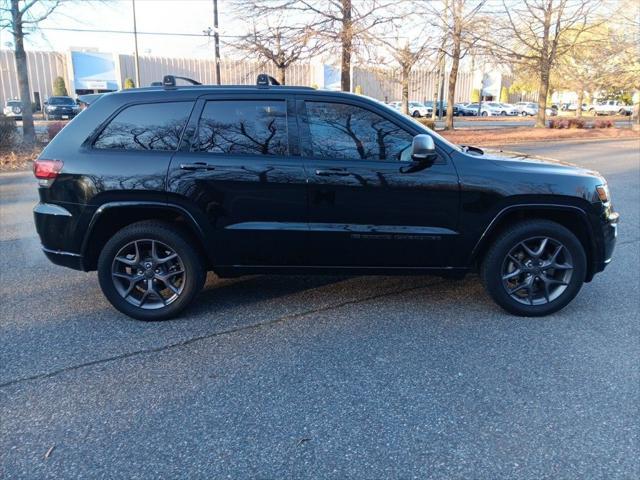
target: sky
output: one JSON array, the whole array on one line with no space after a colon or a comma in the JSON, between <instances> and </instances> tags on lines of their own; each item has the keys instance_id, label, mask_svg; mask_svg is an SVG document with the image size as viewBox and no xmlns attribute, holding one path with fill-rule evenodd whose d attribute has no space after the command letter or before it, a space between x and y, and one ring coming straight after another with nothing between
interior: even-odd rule
<instances>
[{"instance_id":1,"label":"sky","mask_svg":"<svg viewBox=\"0 0 640 480\"><path fill-rule=\"evenodd\" d=\"M104 52L134 53L134 38L132 33L120 33L65 31L55 29L98 30L112 30L132 32L133 28L132 0L74 0L64 4L49 18L41 23L41 30L27 36L26 48L32 50L50 50L63 51L73 47L94 48ZM170 56L180 56L200 58L210 58L213 54L213 39L204 35L203 31L213 26L213 0L135 0L139 55ZM233 36L244 30L242 24L230 10L232 6L230 0L218 0L219 20L222 50L228 42L233 42ZM11 34L4 29L0 34L0 48L10 48L9 42L13 41ZM194 36L149 35L144 32L155 32L189 34Z\"/></svg>"}]
</instances>

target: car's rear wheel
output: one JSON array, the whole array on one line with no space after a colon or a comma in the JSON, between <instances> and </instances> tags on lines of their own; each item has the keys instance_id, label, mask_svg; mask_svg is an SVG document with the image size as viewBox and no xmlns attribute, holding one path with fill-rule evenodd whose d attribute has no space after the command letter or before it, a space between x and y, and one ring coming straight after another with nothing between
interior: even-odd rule
<instances>
[{"instance_id":1,"label":"car's rear wheel","mask_svg":"<svg viewBox=\"0 0 640 480\"><path fill-rule=\"evenodd\" d=\"M586 271L586 256L583 246L573 233L563 226L554 222L543 220L533 220L520 223L503 232L487 252L481 268L481 275L486 289L495 302L508 312L520 316L544 316L555 312L565 307L578 293L584 282Z\"/></svg>"},{"instance_id":2,"label":"car's rear wheel","mask_svg":"<svg viewBox=\"0 0 640 480\"><path fill-rule=\"evenodd\" d=\"M165 320L175 316L187 307L203 286L206 273L202 266L202 259L185 233L169 224L155 221L146 221L130 225L117 232L106 244L100 254L98 261L98 277L103 293L114 307L123 313L134 318L147 321Z\"/></svg>"},{"instance_id":3,"label":"car's rear wheel","mask_svg":"<svg viewBox=\"0 0 640 480\"><path fill-rule=\"evenodd\" d=\"M486 117L488 116L488 112L485 111L481 113L481 116Z\"/></svg>"}]
</instances>

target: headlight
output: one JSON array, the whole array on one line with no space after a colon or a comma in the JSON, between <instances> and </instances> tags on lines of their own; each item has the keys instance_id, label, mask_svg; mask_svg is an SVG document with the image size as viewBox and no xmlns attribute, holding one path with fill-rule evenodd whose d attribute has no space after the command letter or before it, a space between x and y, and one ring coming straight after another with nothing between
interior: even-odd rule
<instances>
[{"instance_id":1,"label":"headlight","mask_svg":"<svg viewBox=\"0 0 640 480\"><path fill-rule=\"evenodd\" d=\"M596 187L596 191L598 195L599 200L603 203L608 203L610 200L610 194L609 189L607 184L603 184L605 185L599 185Z\"/></svg>"},{"instance_id":2,"label":"headlight","mask_svg":"<svg viewBox=\"0 0 640 480\"><path fill-rule=\"evenodd\" d=\"M53 106L48 106L46 107L47 111L50 111L55 110L55 107Z\"/></svg>"}]
</instances>

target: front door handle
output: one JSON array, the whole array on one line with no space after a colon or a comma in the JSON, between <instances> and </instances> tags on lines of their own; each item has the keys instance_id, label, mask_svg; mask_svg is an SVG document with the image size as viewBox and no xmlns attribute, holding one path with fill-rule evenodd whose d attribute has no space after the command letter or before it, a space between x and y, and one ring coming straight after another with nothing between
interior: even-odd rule
<instances>
[{"instance_id":1,"label":"front door handle","mask_svg":"<svg viewBox=\"0 0 640 480\"><path fill-rule=\"evenodd\" d=\"M350 172L341 168L332 168L328 169L317 169L314 173L318 176L346 176L350 175Z\"/></svg>"},{"instance_id":2,"label":"front door handle","mask_svg":"<svg viewBox=\"0 0 640 480\"><path fill-rule=\"evenodd\" d=\"M180 169L193 171L194 170L215 170L215 166L209 164L205 162L196 162L192 163L184 164L180 164Z\"/></svg>"}]
</instances>

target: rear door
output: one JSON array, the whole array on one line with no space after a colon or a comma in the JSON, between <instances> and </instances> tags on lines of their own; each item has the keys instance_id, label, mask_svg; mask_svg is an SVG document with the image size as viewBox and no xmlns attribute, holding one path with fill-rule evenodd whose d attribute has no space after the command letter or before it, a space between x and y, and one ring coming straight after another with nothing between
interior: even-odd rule
<instances>
[{"instance_id":1,"label":"rear door","mask_svg":"<svg viewBox=\"0 0 640 480\"><path fill-rule=\"evenodd\" d=\"M448 265L449 252L457 233L459 198L458 176L452 163L444 151L438 149L438 159L433 165L414 171L406 168L410 162L410 150L414 134L423 132L396 121L390 111L355 100L309 97L301 97L301 144L309 179L309 198L310 260L314 265L358 267L436 267Z\"/></svg>"},{"instance_id":2,"label":"rear door","mask_svg":"<svg viewBox=\"0 0 640 480\"><path fill-rule=\"evenodd\" d=\"M307 190L305 170L299 155L296 120L293 111L294 103L285 94L210 95L200 99L190 122L180 151L173 157L168 176L169 200L179 202L187 199L187 206L200 216L209 229L208 235L217 265L295 266L303 264L307 224L306 198Z\"/></svg>"}]
</instances>

